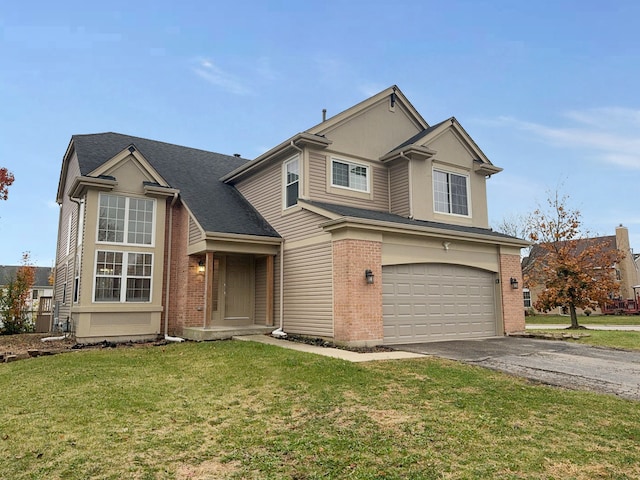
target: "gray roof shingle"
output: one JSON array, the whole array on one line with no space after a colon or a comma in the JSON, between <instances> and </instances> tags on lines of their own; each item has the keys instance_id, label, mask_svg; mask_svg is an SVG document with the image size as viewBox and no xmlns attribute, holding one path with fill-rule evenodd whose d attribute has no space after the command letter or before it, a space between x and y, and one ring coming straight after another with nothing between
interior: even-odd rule
<instances>
[{"instance_id":1,"label":"gray roof shingle","mask_svg":"<svg viewBox=\"0 0 640 480\"><path fill-rule=\"evenodd\" d=\"M471 227L430 221L416 220L385 212L364 209L315 201L305 200L303 202L314 205L344 217L350 217L408 225L438 229L451 232L460 232L494 237L506 240L522 240L515 237L491 230L487 228Z\"/></svg>"},{"instance_id":2,"label":"gray roof shingle","mask_svg":"<svg viewBox=\"0 0 640 480\"><path fill-rule=\"evenodd\" d=\"M179 189L181 197L205 231L235 234L241 234L274 237L280 237L276 231L235 188L220 181L220 177L249 161L238 157L225 155L148 139L109 132L100 134L74 135L72 138L77 155L82 175L87 175L132 144L172 188Z\"/></svg>"},{"instance_id":3,"label":"gray roof shingle","mask_svg":"<svg viewBox=\"0 0 640 480\"><path fill-rule=\"evenodd\" d=\"M49 267L35 267L35 272L34 287L45 287L52 288L49 279L52 269ZM10 281L15 280L17 271L20 266L14 265L10 266L0 265L0 285L6 285Z\"/></svg>"}]
</instances>

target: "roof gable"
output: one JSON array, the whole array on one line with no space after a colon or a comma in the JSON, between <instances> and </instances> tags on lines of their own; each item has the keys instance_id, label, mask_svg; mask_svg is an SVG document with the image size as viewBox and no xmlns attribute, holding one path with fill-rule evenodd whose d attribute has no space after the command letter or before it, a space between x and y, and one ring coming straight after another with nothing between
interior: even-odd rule
<instances>
[{"instance_id":1,"label":"roof gable","mask_svg":"<svg viewBox=\"0 0 640 480\"><path fill-rule=\"evenodd\" d=\"M220 181L221 177L248 161L245 159L152 140L109 132L100 134L76 135L72 136L72 143L77 155L82 175L90 175L99 172L113 163L117 157L127 153L132 153L140 164L149 166L150 172L154 172L165 185L179 190L181 198L188 206L194 217L205 231L238 234L279 237L277 233L244 198L235 188ZM130 146L134 148L134 152L129 151Z\"/></svg>"},{"instance_id":2,"label":"roof gable","mask_svg":"<svg viewBox=\"0 0 640 480\"><path fill-rule=\"evenodd\" d=\"M427 123L404 96L397 87L391 87L368 99L309 129L307 133L324 136L332 141L332 150L365 158L376 159L383 155L407 138L411 137L429 127Z\"/></svg>"}]
</instances>

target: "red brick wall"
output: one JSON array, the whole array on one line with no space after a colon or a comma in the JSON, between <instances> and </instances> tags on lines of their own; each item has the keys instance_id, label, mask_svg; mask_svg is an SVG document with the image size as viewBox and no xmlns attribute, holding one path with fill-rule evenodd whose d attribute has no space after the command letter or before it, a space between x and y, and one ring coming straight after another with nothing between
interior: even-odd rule
<instances>
[{"instance_id":1,"label":"red brick wall","mask_svg":"<svg viewBox=\"0 0 640 480\"><path fill-rule=\"evenodd\" d=\"M205 303L205 275L197 273L199 258L187 255L188 237L188 213L179 201L173 208L172 217L172 231L171 246L168 242L168 227L169 223L167 218L167 244L171 251L171 262L170 266L165 255L165 265L169 265L170 271L170 286L168 315L169 321L169 335L180 335L184 326L203 326ZM163 302L165 301L166 283L166 273L165 275L163 294Z\"/></svg>"},{"instance_id":2,"label":"red brick wall","mask_svg":"<svg viewBox=\"0 0 640 480\"><path fill-rule=\"evenodd\" d=\"M333 242L333 258L334 306L334 338L336 342L354 345L370 345L381 344L383 339L382 292L381 242L358 240L340 240ZM375 276L374 284L366 284L365 269L371 269Z\"/></svg>"},{"instance_id":3,"label":"red brick wall","mask_svg":"<svg viewBox=\"0 0 640 480\"><path fill-rule=\"evenodd\" d=\"M525 330L525 324L523 295L522 291L523 283L520 259L520 255L509 255L500 253L500 268L501 276L500 280L502 299L502 305L504 324L504 333L511 333ZM518 288L513 290L510 281L512 277L518 280Z\"/></svg>"}]
</instances>

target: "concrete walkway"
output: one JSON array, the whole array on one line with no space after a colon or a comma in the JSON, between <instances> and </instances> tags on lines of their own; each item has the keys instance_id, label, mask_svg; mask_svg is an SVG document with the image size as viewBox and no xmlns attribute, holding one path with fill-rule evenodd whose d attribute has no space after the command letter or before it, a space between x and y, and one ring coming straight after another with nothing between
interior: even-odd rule
<instances>
[{"instance_id":1,"label":"concrete walkway","mask_svg":"<svg viewBox=\"0 0 640 480\"><path fill-rule=\"evenodd\" d=\"M589 324L581 324L580 325L588 329L597 330L607 330L630 331L640 331L640 325L611 325ZM559 329L566 329L570 325L564 324L526 324L526 330Z\"/></svg>"},{"instance_id":2,"label":"concrete walkway","mask_svg":"<svg viewBox=\"0 0 640 480\"><path fill-rule=\"evenodd\" d=\"M365 353L360 353L347 350L310 345L302 343L280 339L264 335L243 335L233 337L233 340L245 341L249 341L278 346L284 348L336 358L352 362L363 362L385 360L390 360L420 358L426 356L417 353L402 351L396 351Z\"/></svg>"}]
</instances>

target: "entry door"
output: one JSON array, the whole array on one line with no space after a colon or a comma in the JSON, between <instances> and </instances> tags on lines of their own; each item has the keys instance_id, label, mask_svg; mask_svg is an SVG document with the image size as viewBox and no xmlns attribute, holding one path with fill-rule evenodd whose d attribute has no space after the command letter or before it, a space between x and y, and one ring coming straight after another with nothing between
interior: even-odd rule
<instances>
[{"instance_id":1,"label":"entry door","mask_svg":"<svg viewBox=\"0 0 640 480\"><path fill-rule=\"evenodd\" d=\"M246 255L239 256L232 255L226 257L224 300L224 325L249 325L253 323L254 293L254 272L253 257Z\"/></svg>"}]
</instances>

